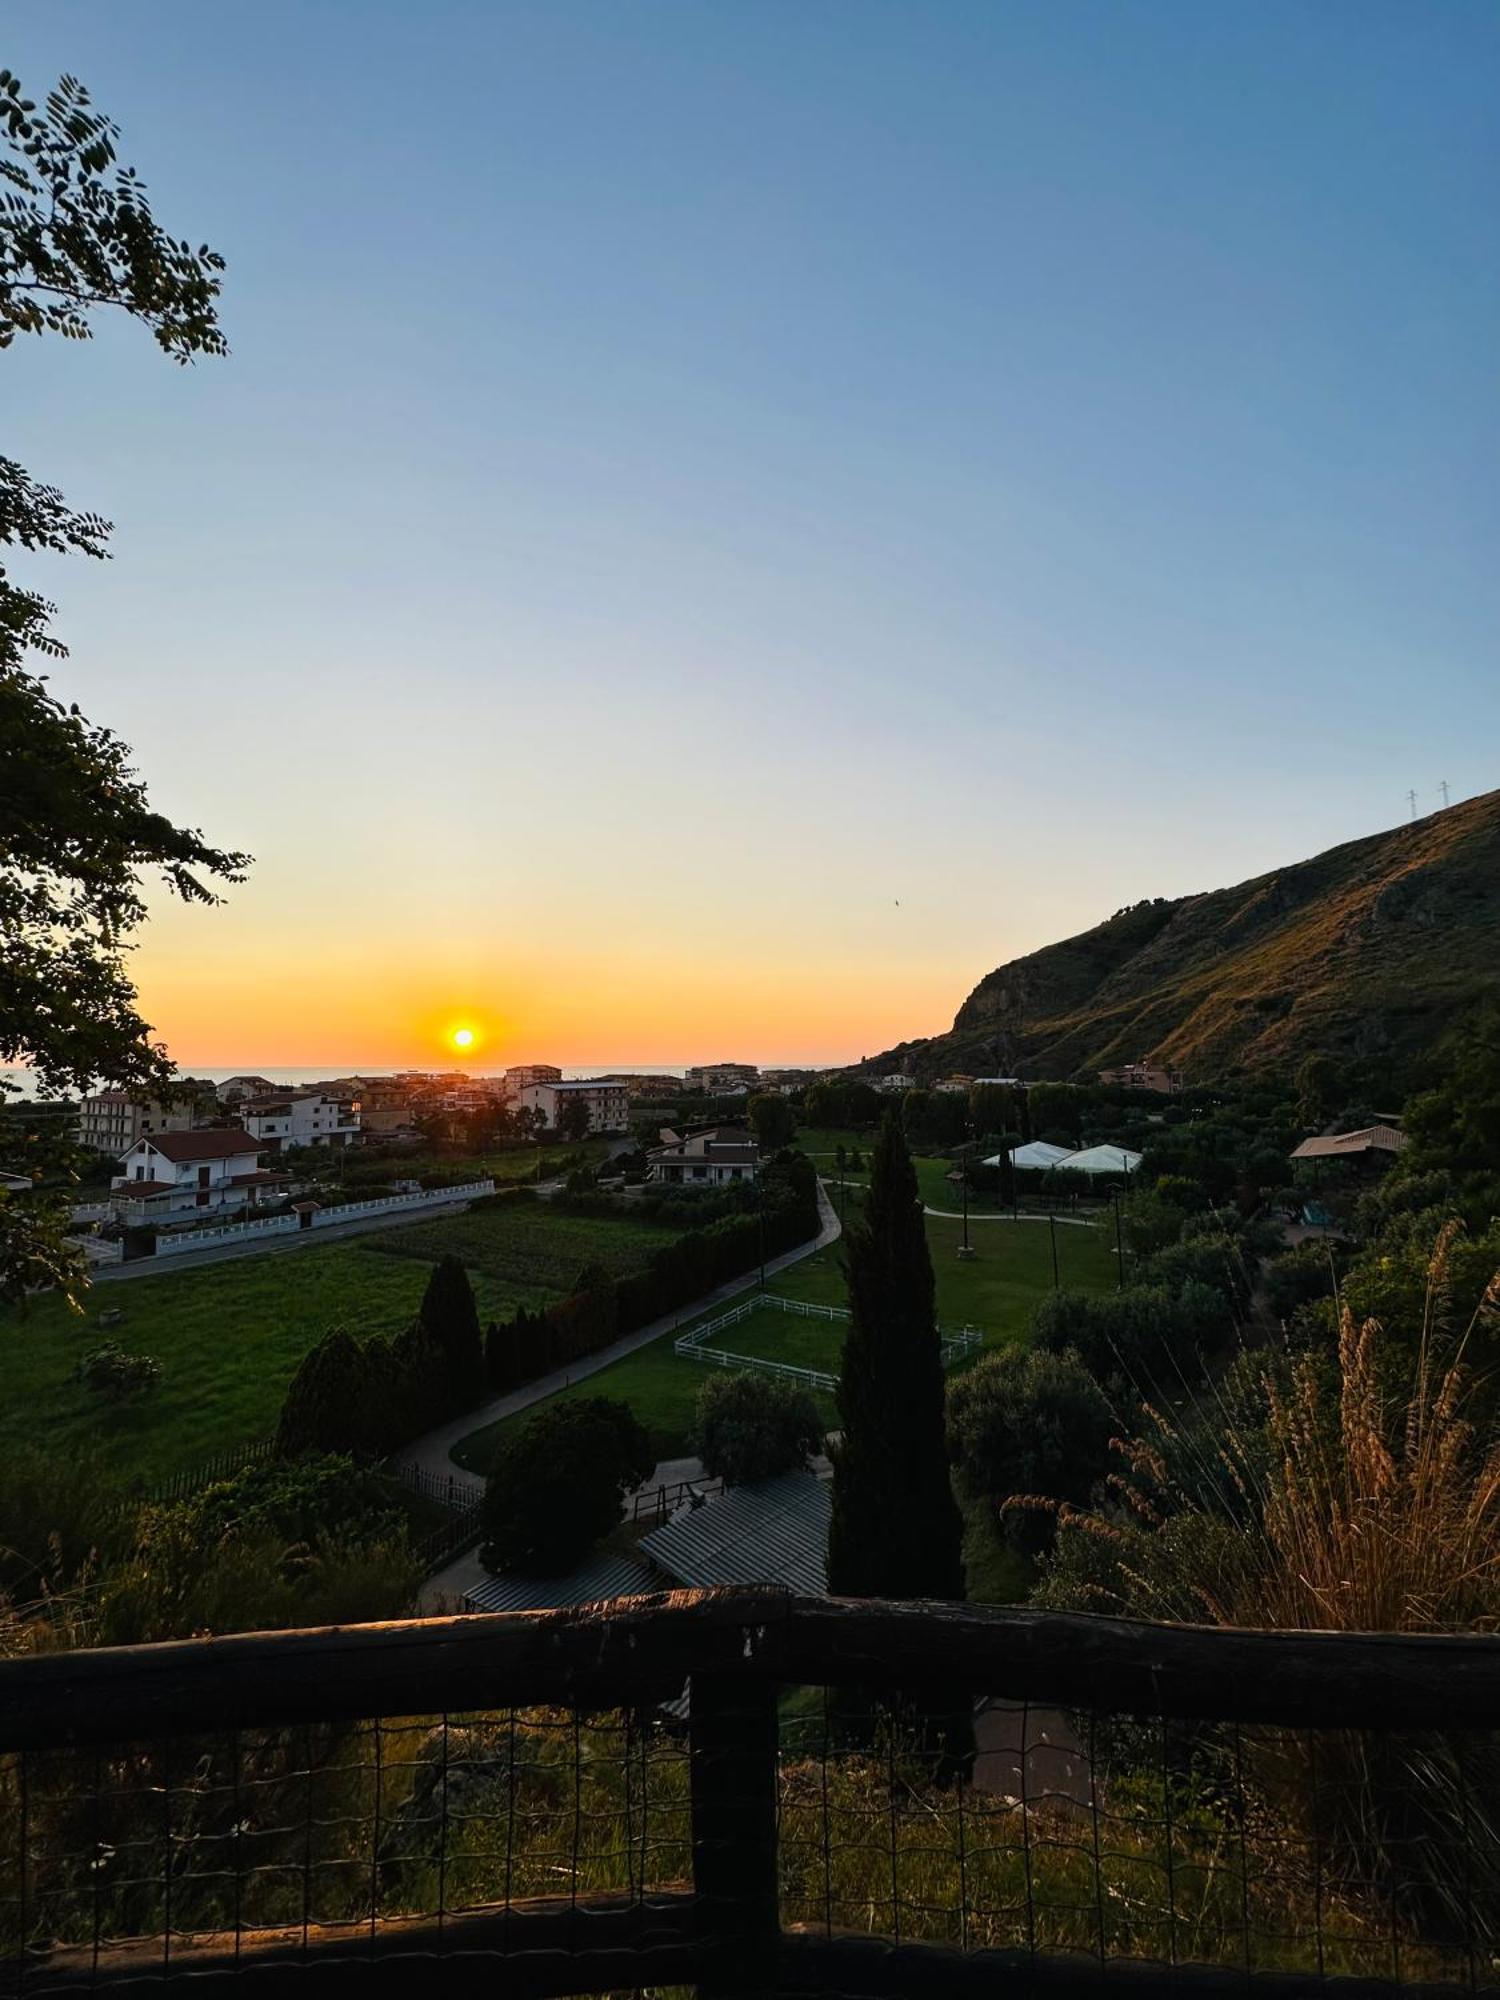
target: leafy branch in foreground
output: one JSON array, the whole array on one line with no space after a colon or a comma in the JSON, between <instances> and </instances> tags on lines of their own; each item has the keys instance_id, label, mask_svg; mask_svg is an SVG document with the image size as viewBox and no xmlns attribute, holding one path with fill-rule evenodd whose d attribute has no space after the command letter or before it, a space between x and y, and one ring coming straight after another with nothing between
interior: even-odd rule
<instances>
[{"instance_id":1,"label":"leafy branch in foreground","mask_svg":"<svg viewBox=\"0 0 1500 2000\"><path fill-rule=\"evenodd\" d=\"M191 903L216 902L212 881L240 881L249 857L214 847L153 809L124 742L59 697L25 664L28 653L61 660L66 650L48 629L52 605L0 570L0 1062L28 1064L48 1092L85 1092L99 1081L147 1091L166 1087L173 1067L138 1012L124 957L130 935L145 919L141 874L157 868L172 891ZM63 77L39 110L10 71L0 69L0 350L25 333L89 339L93 311L115 307L149 327L162 350L180 362L228 351L215 314L223 259L162 232L135 172L115 161L118 132L75 79ZM40 1286L78 1282L78 1259L65 1240L66 1209L42 1184L67 1180L68 1151L54 1138L40 1144L34 1122L0 1109L0 1168L25 1176L34 1190L0 1196L0 1300L14 1302ZM14 461L0 456L0 547L105 559L109 522L77 510Z\"/></svg>"}]
</instances>

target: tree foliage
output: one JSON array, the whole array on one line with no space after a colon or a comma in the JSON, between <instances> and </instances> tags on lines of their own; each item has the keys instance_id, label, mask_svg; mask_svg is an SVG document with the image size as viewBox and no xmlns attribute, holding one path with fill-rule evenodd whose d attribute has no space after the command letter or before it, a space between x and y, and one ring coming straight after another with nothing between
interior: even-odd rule
<instances>
[{"instance_id":1,"label":"tree foliage","mask_svg":"<svg viewBox=\"0 0 1500 2000\"><path fill-rule=\"evenodd\" d=\"M1002 1504L1016 1496L1082 1505L1107 1470L1114 1421L1110 1405L1091 1374L1073 1351L1008 1346L980 1360L951 1383L948 1394L949 1450L964 1493ZM1035 1547L1051 1540L1047 1514L1009 1508L1004 1514L1008 1536L1025 1547Z\"/></svg>"},{"instance_id":2,"label":"tree foliage","mask_svg":"<svg viewBox=\"0 0 1500 2000\"><path fill-rule=\"evenodd\" d=\"M715 1372L708 1379L697 1397L694 1447L708 1476L732 1485L773 1476L805 1466L810 1455L823 1449L823 1427L815 1400L793 1382L746 1370Z\"/></svg>"},{"instance_id":3,"label":"tree foliage","mask_svg":"<svg viewBox=\"0 0 1500 2000\"><path fill-rule=\"evenodd\" d=\"M212 881L239 881L249 857L215 848L154 810L118 736L88 721L25 665L28 654L60 659L66 651L48 629L52 605L0 568L0 936L0 1062L30 1065L48 1091L85 1091L100 1081L155 1090L165 1086L173 1067L138 1013L124 955L130 935L146 916L140 876L153 868L186 901L213 902ZM39 108L7 69L0 72L0 349L25 333L89 339L96 311L115 307L148 327L164 351L179 361L226 351L216 312L222 259L170 237L157 225L139 177L115 161L116 129L66 76ZM104 558L110 525L98 515L72 510L60 494L10 459L0 458L0 546ZM0 1296L14 1299L40 1283L75 1284L80 1268L64 1245L65 1209L40 1193L7 1200L0 1210ZM16 1126L8 1120L0 1166L11 1167ZM19 1166L59 1166L33 1149Z\"/></svg>"},{"instance_id":4,"label":"tree foliage","mask_svg":"<svg viewBox=\"0 0 1500 2000\"><path fill-rule=\"evenodd\" d=\"M792 1144L796 1133L796 1117L791 1101L779 1094L767 1092L750 1095L747 1104L747 1113L751 1127L763 1153L769 1154Z\"/></svg>"},{"instance_id":5,"label":"tree foliage","mask_svg":"<svg viewBox=\"0 0 1500 2000\"><path fill-rule=\"evenodd\" d=\"M647 1479L656 1464L647 1435L627 1405L604 1397L586 1397L545 1407L512 1432L502 1435L486 1488L483 1506L481 1560L487 1568L545 1575L569 1570L619 1522L623 1497Z\"/></svg>"}]
</instances>

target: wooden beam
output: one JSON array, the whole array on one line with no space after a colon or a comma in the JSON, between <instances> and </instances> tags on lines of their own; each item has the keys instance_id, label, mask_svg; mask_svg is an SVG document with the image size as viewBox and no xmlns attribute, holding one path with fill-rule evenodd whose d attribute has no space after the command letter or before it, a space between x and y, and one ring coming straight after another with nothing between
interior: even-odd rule
<instances>
[{"instance_id":1,"label":"wooden beam","mask_svg":"<svg viewBox=\"0 0 1500 2000\"><path fill-rule=\"evenodd\" d=\"M793 1930L784 1933L778 2000L826 2000L830 1994L845 2000L1047 2000L1163 2000L1178 1995L1183 2000L1451 2000L1463 1988L1366 1979L1324 1978L1316 1972L1247 1972L1240 1967L1182 1964L1115 1958L1104 1961L1079 1953L971 1952L930 1944L903 1944L864 1935Z\"/></svg>"},{"instance_id":2,"label":"wooden beam","mask_svg":"<svg viewBox=\"0 0 1500 2000\"><path fill-rule=\"evenodd\" d=\"M1500 1637L1482 1635L1370 1634L1252 1631L1228 1628L1151 1624L1089 1615L930 1603L797 1598L764 1653L787 1683L899 1687L925 1685L940 1662L944 1676L978 1694L1111 1713L1303 1727L1453 1730L1500 1726Z\"/></svg>"},{"instance_id":3,"label":"wooden beam","mask_svg":"<svg viewBox=\"0 0 1500 2000\"><path fill-rule=\"evenodd\" d=\"M664 1892L643 1903L626 1896L595 1899L576 1906L567 1898L545 1899L443 1919L395 1920L254 1934L175 1939L168 1955L158 1937L93 1951L76 1948L0 1962L0 1981L40 2000L53 1993L132 1991L174 1984L217 1991L242 1985L267 1995L292 1987L314 2000L410 2000L414 1994L440 1994L446 2000L494 2000L497 1992L523 2000L696 1982L702 1961L695 1935L695 1900L690 1892Z\"/></svg>"},{"instance_id":4,"label":"wooden beam","mask_svg":"<svg viewBox=\"0 0 1500 2000\"><path fill-rule=\"evenodd\" d=\"M797 1598L774 1588L735 1588L626 1599L571 1610L474 1616L240 1636L34 1656L0 1664L0 1751L214 1733L234 1728L476 1711L535 1704L609 1708L676 1695L694 1672L789 1684L921 1687L939 1666L946 1681L979 1694L1101 1712L1304 1727L1453 1730L1500 1727L1500 1636L1267 1632L1161 1625L1005 1607Z\"/></svg>"},{"instance_id":5,"label":"wooden beam","mask_svg":"<svg viewBox=\"0 0 1500 2000\"><path fill-rule=\"evenodd\" d=\"M543 1705L607 1708L679 1695L694 1669L743 1669L747 1629L786 1616L787 1592L737 1589L666 1593L558 1611L488 1614L232 1636L39 1655L0 1664L0 1751L213 1734L231 1729Z\"/></svg>"}]
</instances>

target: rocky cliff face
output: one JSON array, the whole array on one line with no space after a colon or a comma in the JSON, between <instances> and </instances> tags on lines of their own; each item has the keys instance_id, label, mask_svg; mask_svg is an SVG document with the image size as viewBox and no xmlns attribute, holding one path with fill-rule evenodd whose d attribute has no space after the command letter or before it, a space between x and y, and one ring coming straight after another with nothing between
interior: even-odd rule
<instances>
[{"instance_id":1,"label":"rocky cliff face","mask_svg":"<svg viewBox=\"0 0 1500 2000\"><path fill-rule=\"evenodd\" d=\"M1313 1050L1359 1061L1396 1087L1424 1048L1482 993L1500 987L1500 792L1493 792L1416 823L1344 845L1228 890L1132 905L1090 931L1002 966L982 979L961 1006L948 1034L902 1045L871 1060L872 1071L904 1064L921 1079L957 1069L1063 1078L1149 1055L1178 1063L1193 1077L1208 1082L1240 1070L1289 1069Z\"/></svg>"}]
</instances>

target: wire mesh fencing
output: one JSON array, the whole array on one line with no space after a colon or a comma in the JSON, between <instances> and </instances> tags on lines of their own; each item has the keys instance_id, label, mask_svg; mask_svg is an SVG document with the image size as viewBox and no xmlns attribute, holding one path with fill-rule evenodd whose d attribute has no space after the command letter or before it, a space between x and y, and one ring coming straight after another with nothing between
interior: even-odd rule
<instances>
[{"instance_id":1,"label":"wire mesh fencing","mask_svg":"<svg viewBox=\"0 0 1500 2000\"><path fill-rule=\"evenodd\" d=\"M1219 1992L1226 1973L1273 1994L1354 1977L1375 1990L1500 1987L1500 1643L1204 1633L1057 1616L815 1601L742 1591L675 1594L581 1609L65 1656L0 1666L0 1894L0 1993L48 1993L293 1964L314 1993L319 1972L405 1952L430 1992L478 1965L526 1967L525 1992L622 1992L680 1987L850 1994L962 1990L988 1966L1047 1968L1049 1991L1086 1993L1102 1969L1157 1968L1160 1990ZM529 1700L474 1707L476 1685ZM453 1704L414 1714L416 1690Z\"/></svg>"}]
</instances>

